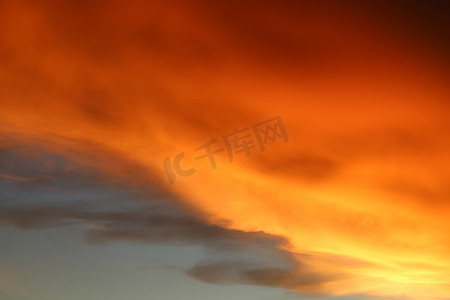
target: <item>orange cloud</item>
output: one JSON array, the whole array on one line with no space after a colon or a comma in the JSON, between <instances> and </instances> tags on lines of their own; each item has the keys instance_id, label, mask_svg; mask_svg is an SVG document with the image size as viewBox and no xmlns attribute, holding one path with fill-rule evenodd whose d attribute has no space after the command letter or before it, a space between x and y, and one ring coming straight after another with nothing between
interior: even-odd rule
<instances>
[{"instance_id":1,"label":"orange cloud","mask_svg":"<svg viewBox=\"0 0 450 300\"><path fill-rule=\"evenodd\" d=\"M435 299L449 297L448 215L449 123L447 59L439 49L449 46L424 32L414 35L407 16L388 3L359 5L306 2L229 2L221 4L203 1L141 2L100 1L95 3L46 1L38 4L21 1L5 1L1 9L0 129L2 133L25 143L35 139L46 143L50 149L71 155L68 149L92 151L79 143L92 143L148 171L153 176L132 179L144 184L147 180L168 190L204 213L207 221L231 220L227 229L248 232L261 231L286 237L291 243L284 250L311 256L309 268L314 271L325 270L346 275L322 285L321 291L331 295L364 294L379 296L405 296L411 299ZM277 115L281 115L289 136L289 143L275 142L264 152L253 151L250 157L240 156L230 165L224 153L217 156L219 166L213 171L207 163L194 160L194 149L212 138L220 139L234 130L251 126ZM198 172L169 186L162 164L164 158L184 151L188 154L186 163L198 166ZM89 164L119 177L128 175L94 159ZM283 287L296 290L296 283L283 280ZM383 8L392 9L393 19L383 14ZM195 277L206 270L201 268L193 271ZM252 281L265 281L257 273ZM424 23L429 18L415 16Z\"/></svg>"}]
</instances>

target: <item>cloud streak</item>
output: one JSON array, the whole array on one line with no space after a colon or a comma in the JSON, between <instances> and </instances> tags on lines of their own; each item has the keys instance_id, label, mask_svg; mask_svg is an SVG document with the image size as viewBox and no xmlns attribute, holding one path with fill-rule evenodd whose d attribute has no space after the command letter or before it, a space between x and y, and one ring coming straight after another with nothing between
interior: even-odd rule
<instances>
[{"instance_id":1,"label":"cloud streak","mask_svg":"<svg viewBox=\"0 0 450 300\"><path fill-rule=\"evenodd\" d=\"M343 2L281 1L163 1L65 1L48 0L37 3L17 0L0 3L0 176L3 223L29 229L91 223L86 235L88 243L101 244L117 241L187 244L196 243L229 258L209 257L187 273L196 278L217 282L237 282L306 290L308 285L329 295L359 294L424 300L449 297L449 261L448 180L450 168L448 62L447 3L415 1L407 5L390 1ZM193 149L213 139L275 116L281 115L289 136L289 143L273 144L265 152L236 157L232 165L218 154L217 169L205 168L188 178L181 178L169 187L162 164L165 157ZM252 254L259 250L268 255L270 263L253 264ZM194 161L194 154L186 155L186 165Z\"/></svg>"}]
</instances>

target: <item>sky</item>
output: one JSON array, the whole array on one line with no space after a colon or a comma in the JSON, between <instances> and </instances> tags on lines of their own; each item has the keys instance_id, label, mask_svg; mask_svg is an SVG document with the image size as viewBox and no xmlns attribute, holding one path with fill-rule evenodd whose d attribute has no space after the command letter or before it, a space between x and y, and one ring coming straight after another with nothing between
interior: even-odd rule
<instances>
[{"instance_id":1,"label":"sky","mask_svg":"<svg viewBox=\"0 0 450 300\"><path fill-rule=\"evenodd\" d=\"M332 300L450 300L450 130L449 5L448 1L261 0L230 1L180 0L152 1L84 0L0 1L0 300L143 299Z\"/></svg>"}]
</instances>

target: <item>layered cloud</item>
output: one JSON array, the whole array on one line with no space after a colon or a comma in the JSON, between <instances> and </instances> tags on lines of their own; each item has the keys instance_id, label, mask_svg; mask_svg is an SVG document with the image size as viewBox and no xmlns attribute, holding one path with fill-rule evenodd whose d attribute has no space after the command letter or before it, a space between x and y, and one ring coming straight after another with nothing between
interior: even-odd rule
<instances>
[{"instance_id":1,"label":"layered cloud","mask_svg":"<svg viewBox=\"0 0 450 300\"><path fill-rule=\"evenodd\" d=\"M128 1L67 2L55 1L3 1L0 10L0 95L1 223L30 229L85 224L87 243L102 244L116 241L202 245L212 253L191 270L183 270L190 276L213 283L241 283L281 287L289 290L334 295L357 294L414 299L444 299L449 296L448 217L449 136L448 41L444 38L448 24L444 2L413 1L407 5L382 1L336 3L332 1L229 1L225 3L205 1ZM213 170L207 160L196 160L196 149L214 137L223 148L224 136L280 115L290 138L288 143L276 139L263 151L253 147L248 157L238 152L231 164L225 150L216 155L217 168ZM196 168L196 173L188 177L179 176L170 185L162 162L184 151L183 168Z\"/></svg>"},{"instance_id":2,"label":"layered cloud","mask_svg":"<svg viewBox=\"0 0 450 300\"><path fill-rule=\"evenodd\" d=\"M203 246L207 251L204 258L193 267L182 271L196 279L215 284L236 283L278 287L313 293L320 293L325 282L340 280L340 275L331 270L316 270L310 266L315 258L288 251L291 246L286 238L269 234L262 231L245 231L227 228L227 222L210 223L202 213L186 205L175 196L157 186L141 186L135 181L130 181L131 177L112 176L86 163L93 159L81 153L52 153L41 146L30 144L15 144L11 141L1 150L2 202L0 206L0 225L32 230L80 225L85 227L85 242L90 245L99 246L116 242L141 243L179 246L196 245ZM139 174L139 167L99 149L90 148L94 153L103 152L103 157L93 160L98 164L102 162L115 163L114 170L132 170Z\"/></svg>"}]
</instances>

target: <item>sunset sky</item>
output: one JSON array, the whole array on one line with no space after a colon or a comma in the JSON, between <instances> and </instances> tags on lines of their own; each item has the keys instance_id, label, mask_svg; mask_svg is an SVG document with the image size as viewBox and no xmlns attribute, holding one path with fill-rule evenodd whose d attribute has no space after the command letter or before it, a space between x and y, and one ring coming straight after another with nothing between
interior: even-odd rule
<instances>
[{"instance_id":1,"label":"sunset sky","mask_svg":"<svg viewBox=\"0 0 450 300\"><path fill-rule=\"evenodd\" d=\"M297 300L450 300L450 1L442 0L345 1L313 0L169 0L165 1L113 0L0 0L0 300L150 300Z\"/></svg>"}]
</instances>

